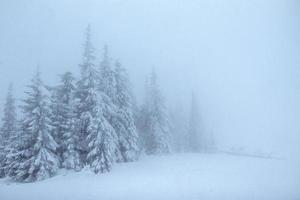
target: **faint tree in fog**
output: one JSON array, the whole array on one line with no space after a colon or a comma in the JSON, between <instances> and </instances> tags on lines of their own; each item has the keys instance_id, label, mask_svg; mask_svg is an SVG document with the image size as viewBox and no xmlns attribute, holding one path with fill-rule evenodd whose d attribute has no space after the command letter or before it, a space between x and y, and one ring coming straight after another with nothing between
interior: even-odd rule
<instances>
[{"instance_id":1,"label":"faint tree in fog","mask_svg":"<svg viewBox=\"0 0 300 200\"><path fill-rule=\"evenodd\" d=\"M188 145L188 140L187 136L188 136L187 132L188 126L188 118L186 113L186 109L182 104L178 103L177 103L175 107L173 107L170 111L170 128L172 135L174 151L179 152L185 152Z\"/></svg>"},{"instance_id":2,"label":"faint tree in fog","mask_svg":"<svg viewBox=\"0 0 300 200\"><path fill-rule=\"evenodd\" d=\"M200 116L197 99L195 95L193 93L191 103L189 120L188 137L188 143L187 150L191 152L195 152L204 151L204 143L201 130L200 123L201 121Z\"/></svg>"},{"instance_id":3,"label":"faint tree in fog","mask_svg":"<svg viewBox=\"0 0 300 200\"><path fill-rule=\"evenodd\" d=\"M2 125L0 131L0 177L3 177L7 175L7 168L9 164L9 158L10 154L13 150L13 143L15 139L16 135L17 127L17 123L16 110L15 99L13 95L13 88L12 84L10 84L7 95L6 100L4 107L4 114L2 120Z\"/></svg>"},{"instance_id":4,"label":"faint tree in fog","mask_svg":"<svg viewBox=\"0 0 300 200\"><path fill-rule=\"evenodd\" d=\"M142 135L144 147L147 154L153 154L170 153L170 133L168 117L163 96L162 95L157 82L157 76L154 69L151 74L149 82L147 82L146 87L145 101L142 107L140 115L141 119L140 125L141 129L140 131Z\"/></svg>"}]
</instances>

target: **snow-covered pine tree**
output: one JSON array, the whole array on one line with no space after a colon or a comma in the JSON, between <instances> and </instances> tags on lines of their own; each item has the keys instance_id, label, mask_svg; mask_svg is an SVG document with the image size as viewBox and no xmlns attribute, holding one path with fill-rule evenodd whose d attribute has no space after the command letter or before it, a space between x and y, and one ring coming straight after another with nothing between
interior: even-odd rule
<instances>
[{"instance_id":1,"label":"snow-covered pine tree","mask_svg":"<svg viewBox=\"0 0 300 200\"><path fill-rule=\"evenodd\" d=\"M109 46L105 45L103 50L103 56L102 60L100 64L98 81L98 85L99 95L101 98L101 102L103 110L103 114L106 120L113 128L115 134L117 130L118 132L118 127L121 126L117 112L116 99L116 86L115 73L111 65L110 59L108 55L108 47ZM119 148L118 141L117 137L114 142L116 147L115 150L115 161L120 162L123 160L122 157L121 152Z\"/></svg>"},{"instance_id":2,"label":"snow-covered pine tree","mask_svg":"<svg viewBox=\"0 0 300 200\"><path fill-rule=\"evenodd\" d=\"M138 136L133 116L132 93L130 89L129 79L125 69L120 66L122 65L118 62L116 62L115 67L116 95L114 100L115 106L116 104L117 110L116 115L113 121L114 127L118 136L118 148L121 155L121 161L124 162L135 161L138 156Z\"/></svg>"},{"instance_id":3,"label":"snow-covered pine tree","mask_svg":"<svg viewBox=\"0 0 300 200\"><path fill-rule=\"evenodd\" d=\"M188 147L187 145L186 149L191 152L196 152L203 151L204 149L203 145L203 141L201 141L202 136L201 138L200 121L200 117L199 110L196 97L193 93L192 98L190 112L189 120L188 137Z\"/></svg>"},{"instance_id":4,"label":"snow-covered pine tree","mask_svg":"<svg viewBox=\"0 0 300 200\"><path fill-rule=\"evenodd\" d=\"M142 111L143 119L142 126L144 130L142 130L143 134L145 149L146 154L153 154L170 153L170 137L168 117L166 110L165 104L164 103L164 99L159 89L157 82L157 77L155 72L153 69L148 86L146 88L146 96Z\"/></svg>"},{"instance_id":5,"label":"snow-covered pine tree","mask_svg":"<svg viewBox=\"0 0 300 200\"><path fill-rule=\"evenodd\" d=\"M73 76L71 72L67 72L60 76L61 80L59 85L55 87L52 94L51 103L51 118L52 132L55 137L54 137L59 146L57 153L60 159L62 167L68 169L73 169L77 171L82 168L81 160L80 159L80 155L76 147L78 143L78 137L74 128L75 124L75 116L74 109L75 103L74 99L75 89L74 82L75 78Z\"/></svg>"},{"instance_id":6,"label":"snow-covered pine tree","mask_svg":"<svg viewBox=\"0 0 300 200\"><path fill-rule=\"evenodd\" d=\"M3 142L7 141L10 137L16 133L16 114L15 99L13 95L13 86L11 83L9 86L5 104L4 107L4 114L2 120L2 125L0 130L1 142Z\"/></svg>"},{"instance_id":7,"label":"snow-covered pine tree","mask_svg":"<svg viewBox=\"0 0 300 200\"><path fill-rule=\"evenodd\" d=\"M115 144L116 142L115 130L111 127L109 119L110 119L113 105L109 96L104 92L104 88L99 89L104 85L105 81L95 68L94 61L95 60L94 53L94 49L91 42L91 32L90 25L87 29L86 40L84 47L83 62L80 66L81 68L81 77L77 84L76 95L76 123L75 129L79 131L79 139L81 142L81 157L84 163L90 166L94 173L110 171L112 164L115 160L115 154L110 152L116 152ZM108 62L108 59L104 59L102 63L102 68ZM104 58L108 58L106 52Z\"/></svg>"},{"instance_id":8,"label":"snow-covered pine tree","mask_svg":"<svg viewBox=\"0 0 300 200\"><path fill-rule=\"evenodd\" d=\"M103 55L102 60L100 64L99 75L99 90L105 94L109 97L112 102L113 100L114 98L115 100L116 92L116 85L115 74L113 69L111 65L110 59L108 53L108 47L106 44L103 49Z\"/></svg>"},{"instance_id":9,"label":"snow-covered pine tree","mask_svg":"<svg viewBox=\"0 0 300 200\"><path fill-rule=\"evenodd\" d=\"M76 103L75 115L76 113L75 129L79 138L80 143L78 147L80 149L81 157L82 164L86 164L86 158L88 151L88 143L87 138L90 133L90 127L92 122L96 115L95 110L96 105L97 107L97 71L94 63L95 59L94 52L94 48L91 41L91 28L89 24L86 31L86 36L84 46L83 59L82 63L80 67L81 72L79 81L77 83L76 91L75 96L76 100L75 105Z\"/></svg>"},{"instance_id":10,"label":"snow-covered pine tree","mask_svg":"<svg viewBox=\"0 0 300 200\"><path fill-rule=\"evenodd\" d=\"M211 133L208 135L207 140L206 150L208 153L212 153L216 152L217 148L215 138L214 133L212 130Z\"/></svg>"},{"instance_id":11,"label":"snow-covered pine tree","mask_svg":"<svg viewBox=\"0 0 300 200\"><path fill-rule=\"evenodd\" d=\"M150 129L149 128L149 104L150 99L149 94L149 81L148 77L146 77L144 87L144 97L142 105L139 107L138 108L136 116L136 120L135 125L136 123L137 130L139 137L138 143L139 147L139 148L142 152L146 152L147 146L146 140L147 142L148 140L148 138L146 137L151 136L145 132Z\"/></svg>"},{"instance_id":12,"label":"snow-covered pine tree","mask_svg":"<svg viewBox=\"0 0 300 200\"><path fill-rule=\"evenodd\" d=\"M14 150L13 146L14 146L15 139L17 132L17 127L16 110L15 99L13 95L13 86L14 85L10 84L7 95L6 100L4 107L4 114L2 120L2 125L0 131L0 177L4 177L4 176L8 175L8 170L10 158L9 159L10 155Z\"/></svg>"},{"instance_id":13,"label":"snow-covered pine tree","mask_svg":"<svg viewBox=\"0 0 300 200\"><path fill-rule=\"evenodd\" d=\"M47 108L47 97L44 92L44 86L40 78L39 71L32 80L32 83L28 86L29 90L26 92L27 96L22 107L23 113L23 119L21 122L21 131L17 146L17 152L12 156L15 160L11 164L11 168L14 171L9 174L14 177L12 179L23 182L31 182L51 177L56 173L59 165L59 161L55 153L57 146L58 146L50 132L49 112Z\"/></svg>"},{"instance_id":14,"label":"snow-covered pine tree","mask_svg":"<svg viewBox=\"0 0 300 200\"><path fill-rule=\"evenodd\" d=\"M110 171L115 160L116 143L117 137L114 129L107 120L104 115L104 110L105 110L103 102L102 96L99 96L98 105L95 109L96 116L93 119L89 127L88 144L88 149L87 160L92 170L96 173L102 173Z\"/></svg>"},{"instance_id":15,"label":"snow-covered pine tree","mask_svg":"<svg viewBox=\"0 0 300 200\"><path fill-rule=\"evenodd\" d=\"M173 145L173 150L177 152L185 152L188 145L187 144L187 140L188 118L188 114L186 111L185 106L181 103L178 102L170 111L170 115L169 113L170 119L170 129L172 133Z\"/></svg>"},{"instance_id":16,"label":"snow-covered pine tree","mask_svg":"<svg viewBox=\"0 0 300 200\"><path fill-rule=\"evenodd\" d=\"M51 95L50 98L49 110L50 122L50 130L52 135L54 139L58 145L58 148L56 149L56 153L60 161L60 166L61 168L62 156L62 142L63 144L62 138L62 134L64 127L65 129L63 121L61 124L61 122L64 118L61 114L65 112L62 109L63 106L62 105L60 100L59 91L59 86L54 87L46 86Z\"/></svg>"}]
</instances>

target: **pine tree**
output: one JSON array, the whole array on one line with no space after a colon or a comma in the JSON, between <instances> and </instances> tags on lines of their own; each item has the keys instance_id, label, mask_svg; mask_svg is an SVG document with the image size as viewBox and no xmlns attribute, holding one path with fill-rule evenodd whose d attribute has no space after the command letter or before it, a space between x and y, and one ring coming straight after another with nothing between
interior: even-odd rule
<instances>
[{"instance_id":1,"label":"pine tree","mask_svg":"<svg viewBox=\"0 0 300 200\"><path fill-rule=\"evenodd\" d=\"M13 95L13 87L11 83L8 90L7 98L6 96L6 102L4 106L4 114L2 120L2 125L0 131L0 177L4 177L9 173L7 172L8 168L10 159L9 158L14 149L13 147L17 135L17 125L15 99Z\"/></svg>"},{"instance_id":2,"label":"pine tree","mask_svg":"<svg viewBox=\"0 0 300 200\"><path fill-rule=\"evenodd\" d=\"M138 155L138 137L133 115L132 93L129 87L129 79L125 69L121 67L121 63L117 62L115 68L116 92L115 100L115 104L117 108L117 113L113 124L117 133L118 137L118 148L121 155L121 161L125 162L132 161L136 160Z\"/></svg>"},{"instance_id":3,"label":"pine tree","mask_svg":"<svg viewBox=\"0 0 300 200\"><path fill-rule=\"evenodd\" d=\"M138 145L141 150L141 151L146 152L147 146L146 140L147 142L148 140L148 136L150 136L150 134L147 134L149 129L149 105L150 98L149 95L149 83L148 76L145 80L144 88L145 92L143 93L145 93L143 101L143 104L138 108L136 116L136 125L139 137Z\"/></svg>"},{"instance_id":4,"label":"pine tree","mask_svg":"<svg viewBox=\"0 0 300 200\"><path fill-rule=\"evenodd\" d=\"M80 159L80 155L76 147L78 143L78 137L74 128L75 124L75 117L74 108L75 104L74 99L75 87L73 83L74 82L74 78L71 72L65 72L61 77L61 82L53 91L52 97L51 112L51 116L52 132L55 137L55 139L59 146L58 150L58 154L60 158L61 166L68 169L80 170L82 167Z\"/></svg>"},{"instance_id":5,"label":"pine tree","mask_svg":"<svg viewBox=\"0 0 300 200\"><path fill-rule=\"evenodd\" d=\"M188 135L188 145L186 149L191 152L196 152L203 151L204 149L203 145L204 145L202 140L201 142L201 133L199 123L200 125L200 118L198 106L196 97L193 93L192 98L190 112L189 124Z\"/></svg>"},{"instance_id":6,"label":"pine tree","mask_svg":"<svg viewBox=\"0 0 300 200\"><path fill-rule=\"evenodd\" d=\"M110 59L108 53L108 47L109 46L105 45L103 51L103 56L102 60L100 64L99 75L100 73L99 84L99 90L105 94L109 97L112 102L116 95L116 85L115 74L113 69L111 65Z\"/></svg>"},{"instance_id":7,"label":"pine tree","mask_svg":"<svg viewBox=\"0 0 300 200\"><path fill-rule=\"evenodd\" d=\"M142 115L143 120L142 124L143 130L142 129L143 134L145 149L146 154L153 154L170 153L170 137L168 117L164 103L164 99L158 87L156 73L153 71L151 75L149 83L146 88L146 96L144 104L142 110Z\"/></svg>"},{"instance_id":8,"label":"pine tree","mask_svg":"<svg viewBox=\"0 0 300 200\"><path fill-rule=\"evenodd\" d=\"M208 136L207 140L206 151L210 153L212 153L216 152L217 148L215 140L214 132L212 130L211 132Z\"/></svg>"},{"instance_id":9,"label":"pine tree","mask_svg":"<svg viewBox=\"0 0 300 200\"><path fill-rule=\"evenodd\" d=\"M33 79L31 85L29 85L29 91L26 92L27 96L22 107L23 111L23 119L21 122L21 135L18 141L17 147L17 152L12 156L15 160L11 164L11 168L14 171L9 173L15 180L25 182L30 182L43 179L48 178L54 175L58 169L59 162L55 152L58 145L54 140L50 132L49 113L47 109L47 97L44 93L44 87L38 72Z\"/></svg>"},{"instance_id":10,"label":"pine tree","mask_svg":"<svg viewBox=\"0 0 300 200\"><path fill-rule=\"evenodd\" d=\"M13 95L13 86L11 83L8 90L7 98L6 96L6 102L4 108L4 115L2 119L2 126L0 131L1 135L1 141L5 141L4 142L10 138L10 136L14 135L16 131L16 116L15 99Z\"/></svg>"},{"instance_id":11,"label":"pine tree","mask_svg":"<svg viewBox=\"0 0 300 200\"><path fill-rule=\"evenodd\" d=\"M59 86L55 87L51 87L47 86L46 88L50 93L51 94L49 107L50 117L50 130L52 135L54 139L58 145L58 147L56 150L56 154L57 154L61 165L62 151L62 142L63 144L62 138L62 134L65 128L64 125L64 116L62 116L64 112L62 103L61 103L59 91Z\"/></svg>"},{"instance_id":12,"label":"pine tree","mask_svg":"<svg viewBox=\"0 0 300 200\"><path fill-rule=\"evenodd\" d=\"M104 116L104 107L103 100L99 97L99 103L97 107L95 107L96 117L92 121L89 127L88 144L88 149L87 160L92 170L96 173L102 173L110 171L115 160L115 152L116 148L115 144L116 138L115 130L113 128Z\"/></svg>"},{"instance_id":13,"label":"pine tree","mask_svg":"<svg viewBox=\"0 0 300 200\"><path fill-rule=\"evenodd\" d=\"M97 107L97 71L95 68L94 62L95 58L94 53L94 48L91 42L91 29L88 25L86 32L86 38L84 46L83 59L82 63L80 66L81 72L79 81L77 82L76 93L75 98L76 96L76 109L75 113L76 113L75 129L77 130L77 134L79 138L80 143L78 147L80 149L81 155L82 164L85 164L88 151L87 147L88 145L87 136L91 133L89 128L92 122L96 115L95 110L96 105Z\"/></svg>"},{"instance_id":14,"label":"pine tree","mask_svg":"<svg viewBox=\"0 0 300 200\"><path fill-rule=\"evenodd\" d=\"M173 107L170 112L170 129L172 133L173 137L172 136L173 142L173 147L174 151L179 152L184 152L186 151L187 143L187 138L188 120L188 116L186 112L185 105L184 107L182 103L177 103L176 106Z\"/></svg>"},{"instance_id":15,"label":"pine tree","mask_svg":"<svg viewBox=\"0 0 300 200\"><path fill-rule=\"evenodd\" d=\"M105 44L104 48L102 61L101 61L99 70L98 85L99 96L101 97L101 102L103 110L103 114L107 122L111 125L114 130L114 134L119 134L115 132L117 132L120 125L121 126L117 112L116 99L116 86L115 73L111 65L110 59L108 55L108 48ZM119 162L123 161L120 149L119 150L118 140L117 138L113 141L114 143L116 148L115 149L115 156L114 160L118 162Z\"/></svg>"}]
</instances>

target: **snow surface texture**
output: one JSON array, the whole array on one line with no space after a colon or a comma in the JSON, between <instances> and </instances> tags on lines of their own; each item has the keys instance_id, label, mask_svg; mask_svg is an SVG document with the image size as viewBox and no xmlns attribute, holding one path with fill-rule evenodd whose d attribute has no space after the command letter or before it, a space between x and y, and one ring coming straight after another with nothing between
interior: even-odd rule
<instances>
[{"instance_id":1,"label":"snow surface texture","mask_svg":"<svg viewBox=\"0 0 300 200\"><path fill-rule=\"evenodd\" d=\"M242 200L246 199L253 200L296 200L300 199L300 167L290 160L286 159L266 159L242 156L235 156L221 153L219 154L178 154L162 156L147 156L142 158L140 162L124 163L115 165L112 172L103 174L95 175L87 169L77 173L69 171L60 171L59 175L41 182L23 184L10 182L8 179L0 179L0 200L101 200L183 200L233 200L237 199Z\"/></svg>"}]
</instances>

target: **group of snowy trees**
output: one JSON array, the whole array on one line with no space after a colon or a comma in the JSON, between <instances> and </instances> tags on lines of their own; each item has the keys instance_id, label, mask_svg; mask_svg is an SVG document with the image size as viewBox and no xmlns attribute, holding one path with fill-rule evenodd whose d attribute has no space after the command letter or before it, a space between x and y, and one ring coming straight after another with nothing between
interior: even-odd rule
<instances>
[{"instance_id":1,"label":"group of snowy trees","mask_svg":"<svg viewBox=\"0 0 300 200\"><path fill-rule=\"evenodd\" d=\"M132 96L129 86L129 81L125 70L118 62L112 67L106 46L100 67L96 67L95 63L94 49L91 42L90 28L88 28L84 47L83 60L80 66L80 77L76 80L69 71L60 77L60 82L57 86L51 87L44 85L38 72L32 80L26 92L26 97L22 105L22 119L17 122L15 100L12 94L12 87L9 91L5 106L1 134L1 161L0 170L1 176L8 176L17 181L28 182L45 179L54 175L60 167L77 171L88 165L96 173L110 171L114 162L127 162L137 160L139 152L138 143L138 135L135 127L132 103Z\"/></svg>"},{"instance_id":2,"label":"group of snowy trees","mask_svg":"<svg viewBox=\"0 0 300 200\"><path fill-rule=\"evenodd\" d=\"M146 92L144 102L140 109L135 105L126 70L118 62L112 63L108 53L108 49L105 45L100 65L95 64L95 52L91 40L91 31L89 26L87 29L82 61L80 65L80 76L75 78L71 72L67 72L61 75L59 84L52 87L46 85L42 82L39 71L33 78L26 92L26 97L21 104L21 120L17 119L16 101L13 95L13 87L9 87L0 130L0 177L11 177L14 181L31 182L51 177L61 168L78 171L88 166L94 173L102 173L110 171L115 162L129 162L137 160L141 152L148 154L159 154L171 152L172 138L168 114L163 97L159 89L155 72L153 71L146 84ZM190 137L185 138L191 151L197 151L197 119L192 119Z\"/></svg>"}]
</instances>

